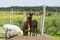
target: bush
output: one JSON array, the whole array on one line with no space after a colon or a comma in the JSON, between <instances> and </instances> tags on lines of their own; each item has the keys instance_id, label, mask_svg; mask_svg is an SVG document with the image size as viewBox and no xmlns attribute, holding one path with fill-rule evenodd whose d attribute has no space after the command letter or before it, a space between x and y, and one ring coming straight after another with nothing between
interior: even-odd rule
<instances>
[{"instance_id":1,"label":"bush","mask_svg":"<svg viewBox=\"0 0 60 40\"><path fill-rule=\"evenodd\" d=\"M52 16L52 14L50 13L48 13L48 16Z\"/></svg>"}]
</instances>

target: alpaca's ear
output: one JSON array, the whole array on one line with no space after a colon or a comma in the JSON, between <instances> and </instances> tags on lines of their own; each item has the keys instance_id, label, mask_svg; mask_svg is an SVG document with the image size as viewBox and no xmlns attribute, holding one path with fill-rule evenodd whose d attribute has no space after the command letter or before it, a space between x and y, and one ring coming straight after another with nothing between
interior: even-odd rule
<instances>
[{"instance_id":1,"label":"alpaca's ear","mask_svg":"<svg viewBox=\"0 0 60 40\"><path fill-rule=\"evenodd\" d=\"M26 16L29 17L29 15Z\"/></svg>"},{"instance_id":2,"label":"alpaca's ear","mask_svg":"<svg viewBox=\"0 0 60 40\"><path fill-rule=\"evenodd\" d=\"M32 16L33 14L34 13L30 13L28 14Z\"/></svg>"},{"instance_id":3,"label":"alpaca's ear","mask_svg":"<svg viewBox=\"0 0 60 40\"><path fill-rule=\"evenodd\" d=\"M33 13L30 14L33 15Z\"/></svg>"}]
</instances>

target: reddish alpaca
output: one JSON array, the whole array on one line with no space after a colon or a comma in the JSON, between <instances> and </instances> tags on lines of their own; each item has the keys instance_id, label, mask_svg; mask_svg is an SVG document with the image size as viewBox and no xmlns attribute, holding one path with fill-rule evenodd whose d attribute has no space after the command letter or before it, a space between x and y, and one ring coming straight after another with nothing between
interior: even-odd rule
<instances>
[{"instance_id":1,"label":"reddish alpaca","mask_svg":"<svg viewBox=\"0 0 60 40\"><path fill-rule=\"evenodd\" d=\"M24 19L23 28L23 35L26 36L28 35L28 23L27 18L25 21Z\"/></svg>"}]
</instances>

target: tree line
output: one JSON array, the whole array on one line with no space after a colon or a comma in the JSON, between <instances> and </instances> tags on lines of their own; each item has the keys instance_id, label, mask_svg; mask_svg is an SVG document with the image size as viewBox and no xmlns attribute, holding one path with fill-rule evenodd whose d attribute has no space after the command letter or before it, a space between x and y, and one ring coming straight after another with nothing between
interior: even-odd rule
<instances>
[{"instance_id":1,"label":"tree line","mask_svg":"<svg viewBox=\"0 0 60 40\"><path fill-rule=\"evenodd\" d=\"M43 10L43 6L35 6L31 7L25 6L24 7L20 6L13 6L9 7L0 7L0 11L3 11L1 10L6 11L11 11L12 7L14 10L15 11L42 11ZM55 7L47 6L46 7L46 11L52 12L56 12L56 9L59 13L60 11L60 7L57 7L53 6Z\"/></svg>"}]
</instances>

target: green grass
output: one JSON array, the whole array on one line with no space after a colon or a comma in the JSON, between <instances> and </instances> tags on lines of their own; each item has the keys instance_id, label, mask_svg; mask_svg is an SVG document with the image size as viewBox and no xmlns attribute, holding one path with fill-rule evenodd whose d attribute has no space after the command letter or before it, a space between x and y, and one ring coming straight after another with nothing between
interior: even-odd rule
<instances>
[{"instance_id":1,"label":"green grass","mask_svg":"<svg viewBox=\"0 0 60 40\"><path fill-rule=\"evenodd\" d=\"M54 40L60 40L60 36L53 35L52 37L52 35L48 35L48 37L52 38Z\"/></svg>"},{"instance_id":2,"label":"green grass","mask_svg":"<svg viewBox=\"0 0 60 40\"><path fill-rule=\"evenodd\" d=\"M3 29L4 28L0 27L0 40L4 40L4 38L2 38L3 36L2 37Z\"/></svg>"},{"instance_id":3,"label":"green grass","mask_svg":"<svg viewBox=\"0 0 60 40\"><path fill-rule=\"evenodd\" d=\"M16 14L18 15L15 14L11 17L13 17L13 24L14 24L22 28L22 24L24 16L22 15L20 15ZM53 20L56 20L56 23L59 27L60 25L60 16L46 16L45 21L46 22L47 22L47 26L48 25L51 25ZM8 14L7 10L5 13L4 11L4 24L8 24L9 22L7 12ZM38 31L40 31L40 16L33 16L33 21L34 19L38 21ZM59 36L48 36L56 40L60 40ZM2 13L1 15L2 12L0 10L0 24L2 24ZM1 37L1 32L3 32L3 30L1 26L0 29L0 35ZM20 24L17 22L20 21ZM4 40L2 39L0 38L0 40ZM60 34L60 29L59 32ZM45 23L45 24L46 24L46 23Z\"/></svg>"},{"instance_id":4,"label":"green grass","mask_svg":"<svg viewBox=\"0 0 60 40\"><path fill-rule=\"evenodd\" d=\"M2 38L0 38L0 40L5 40Z\"/></svg>"}]
</instances>

